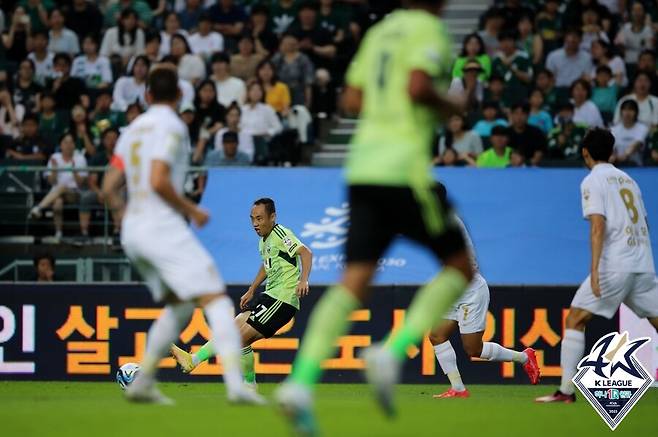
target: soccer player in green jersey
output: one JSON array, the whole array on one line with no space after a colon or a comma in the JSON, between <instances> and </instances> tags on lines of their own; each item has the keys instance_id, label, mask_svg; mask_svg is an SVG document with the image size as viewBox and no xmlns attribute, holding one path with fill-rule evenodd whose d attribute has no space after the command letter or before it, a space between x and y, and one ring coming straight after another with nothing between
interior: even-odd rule
<instances>
[{"instance_id":1,"label":"soccer player in green jersey","mask_svg":"<svg viewBox=\"0 0 658 437\"><path fill-rule=\"evenodd\" d=\"M312 313L290 376L276 392L276 401L299 433L313 435L317 432L312 409L312 388L321 378L321 363L332 356L337 338L350 330L349 315L370 297L368 285L376 271L377 262L397 235L403 235L425 246L442 262L444 268L436 277L418 291L407 313L404 325L383 344L376 345L365 351L366 377L375 387L379 402L388 414L393 414L392 394L408 347L421 341L424 334L437 324L473 278L473 271L463 235L451 217L449 204L440 197L431 172L431 144L437 122L464 111L464 96L448 96L452 64L452 40L439 18L444 0L409 0L409 10L397 10L368 31L347 73L343 105L348 112L361 113L361 119L351 145L346 167L350 206L350 225L346 247L347 264L340 283L326 291Z\"/></svg>"},{"instance_id":2,"label":"soccer player in green jersey","mask_svg":"<svg viewBox=\"0 0 658 437\"><path fill-rule=\"evenodd\" d=\"M242 366L245 382L255 388L256 382L252 344L261 338L270 338L293 318L301 306L299 298L307 295L309 291L309 278L312 262L312 253L290 230L276 223L276 210L274 200L267 198L254 201L250 216L253 227L259 237L259 252L263 262L253 282L245 294L241 297L240 306L243 311L235 318L242 337ZM188 373L201 363L215 355L211 342L207 342L196 354L189 354L175 345L171 345L171 352L183 371ZM267 280L265 291L254 298L257 289L266 278Z\"/></svg>"}]
</instances>

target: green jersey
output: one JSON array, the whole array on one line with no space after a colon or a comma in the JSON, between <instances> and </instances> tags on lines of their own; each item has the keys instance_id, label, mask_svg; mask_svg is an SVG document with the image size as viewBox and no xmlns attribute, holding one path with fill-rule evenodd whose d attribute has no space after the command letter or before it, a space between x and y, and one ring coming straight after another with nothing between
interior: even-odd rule
<instances>
[{"instance_id":1,"label":"green jersey","mask_svg":"<svg viewBox=\"0 0 658 437\"><path fill-rule=\"evenodd\" d=\"M259 240L259 252L263 262L267 278L265 294L291 305L298 309L300 308L299 299L296 293L296 289L300 278L300 271L301 263L296 254L302 244L292 232L283 226L276 224L268 236Z\"/></svg>"},{"instance_id":2,"label":"green jersey","mask_svg":"<svg viewBox=\"0 0 658 437\"><path fill-rule=\"evenodd\" d=\"M423 71L433 78L438 91L446 92L451 81L452 61L452 41L443 24L436 16L422 10L401 10L393 13L368 31L348 71L346 78L347 84L363 91L363 105L360 123L353 138L346 166L346 175L349 184L426 187L434 181L431 174L432 142L436 126L436 113L427 107L413 102L408 94L409 74L415 70Z\"/></svg>"}]
</instances>

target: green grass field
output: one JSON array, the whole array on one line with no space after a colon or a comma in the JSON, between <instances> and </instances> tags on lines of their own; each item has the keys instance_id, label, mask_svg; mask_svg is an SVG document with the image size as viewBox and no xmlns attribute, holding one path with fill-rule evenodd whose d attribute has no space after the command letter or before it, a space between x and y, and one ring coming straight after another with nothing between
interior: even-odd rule
<instances>
[{"instance_id":1,"label":"green grass field","mask_svg":"<svg viewBox=\"0 0 658 437\"><path fill-rule=\"evenodd\" d=\"M177 400L176 407L136 405L125 402L117 385L112 383L19 382L0 382L0 436L128 437L133 436L285 436L290 434L285 422L271 406L258 408L229 406L223 397L224 387L220 383L162 384L163 392ZM573 405L536 405L531 401L535 396L549 393L554 388L549 386L470 386L472 397L468 399L434 400L430 396L446 386L400 385L397 395L400 416L392 422L384 418L373 403L367 385L326 384L319 386L316 407L324 436L525 436L598 436L610 433L609 429L582 397ZM616 430L614 436L658 436L658 389L651 389ZM275 384L260 384L260 392L269 396L274 389Z\"/></svg>"}]
</instances>

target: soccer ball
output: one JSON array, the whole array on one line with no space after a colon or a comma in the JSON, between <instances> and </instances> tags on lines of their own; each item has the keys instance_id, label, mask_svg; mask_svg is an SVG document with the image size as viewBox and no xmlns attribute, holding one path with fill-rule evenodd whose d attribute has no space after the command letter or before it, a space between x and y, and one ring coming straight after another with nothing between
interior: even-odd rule
<instances>
[{"instance_id":1,"label":"soccer ball","mask_svg":"<svg viewBox=\"0 0 658 437\"><path fill-rule=\"evenodd\" d=\"M135 363L127 363L119 368L116 374L116 380L122 390L125 390L134 380L140 370L140 366Z\"/></svg>"}]
</instances>

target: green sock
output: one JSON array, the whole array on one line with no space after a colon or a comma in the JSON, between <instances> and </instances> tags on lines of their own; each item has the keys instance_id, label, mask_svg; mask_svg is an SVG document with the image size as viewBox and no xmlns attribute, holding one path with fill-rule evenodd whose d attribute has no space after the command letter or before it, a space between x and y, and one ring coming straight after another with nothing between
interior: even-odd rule
<instances>
[{"instance_id":1,"label":"green sock","mask_svg":"<svg viewBox=\"0 0 658 437\"><path fill-rule=\"evenodd\" d=\"M242 348L241 353L241 366L243 374L244 380L247 383L252 384L256 383L256 374L254 368L255 363L253 350L251 345L246 347Z\"/></svg>"},{"instance_id":2,"label":"green sock","mask_svg":"<svg viewBox=\"0 0 658 437\"><path fill-rule=\"evenodd\" d=\"M331 357L337 338L346 333L350 326L349 317L350 313L361 305L358 299L343 286L337 285L327 290L312 313L298 354L293 365L291 379L297 383L312 387L321 378L321 362Z\"/></svg>"},{"instance_id":3,"label":"green sock","mask_svg":"<svg viewBox=\"0 0 658 437\"><path fill-rule=\"evenodd\" d=\"M403 327L393 335L388 343L388 347L398 359L403 360L406 356L408 347L418 343L428 330L432 329L442 318L449 308L462 293L468 285L465 277L458 269L447 267L430 282L418 291L409 308Z\"/></svg>"},{"instance_id":4,"label":"green sock","mask_svg":"<svg viewBox=\"0 0 658 437\"><path fill-rule=\"evenodd\" d=\"M215 355L214 350L213 352L211 341L207 341L193 356L192 359L195 366L207 360L211 357Z\"/></svg>"}]
</instances>

